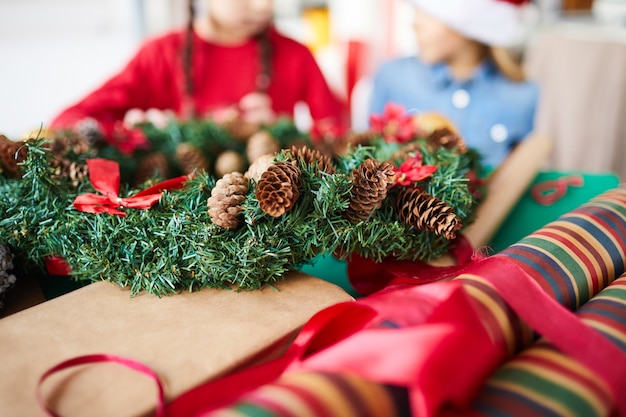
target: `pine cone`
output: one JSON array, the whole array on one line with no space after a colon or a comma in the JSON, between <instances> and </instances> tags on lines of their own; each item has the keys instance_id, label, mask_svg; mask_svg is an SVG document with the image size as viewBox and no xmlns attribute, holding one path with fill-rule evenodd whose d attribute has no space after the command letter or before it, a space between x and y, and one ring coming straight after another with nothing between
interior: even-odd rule
<instances>
[{"instance_id":1,"label":"pine cone","mask_svg":"<svg viewBox=\"0 0 626 417\"><path fill-rule=\"evenodd\" d=\"M242 172L245 168L245 160L243 156L237 152L232 150L227 150L219 154L215 163L215 173L216 177L220 178L226 174L233 172Z\"/></svg>"},{"instance_id":2,"label":"pine cone","mask_svg":"<svg viewBox=\"0 0 626 417\"><path fill-rule=\"evenodd\" d=\"M437 235L442 236L450 240L455 238L457 230L461 228L462 224L453 212L451 207L446 203L431 195L417 188L405 188L399 193L396 206L398 213L398 218L414 228L433 232Z\"/></svg>"},{"instance_id":3,"label":"pine cone","mask_svg":"<svg viewBox=\"0 0 626 417\"><path fill-rule=\"evenodd\" d=\"M209 209L209 214L213 223L223 228L234 229L238 226L243 208L241 205L245 199L248 189L248 181L240 172L233 172L225 175L220 179L216 183L207 202Z\"/></svg>"},{"instance_id":4,"label":"pine cone","mask_svg":"<svg viewBox=\"0 0 626 417\"><path fill-rule=\"evenodd\" d=\"M357 145L366 146L371 145L372 141L377 137L381 135L372 131L365 131L363 132L354 132L347 135L345 139L347 143L354 147L359 146Z\"/></svg>"},{"instance_id":5,"label":"pine cone","mask_svg":"<svg viewBox=\"0 0 626 417\"><path fill-rule=\"evenodd\" d=\"M92 146L100 143L104 143L106 139L101 127L98 121L92 118L85 118L78 123L75 129L77 134L83 138L86 142Z\"/></svg>"},{"instance_id":6,"label":"pine cone","mask_svg":"<svg viewBox=\"0 0 626 417\"><path fill-rule=\"evenodd\" d=\"M24 141L13 141L9 139L4 135L0 135L0 170L10 177L17 178L21 176L20 172L21 168L18 164L25 160L28 152Z\"/></svg>"},{"instance_id":7,"label":"pine cone","mask_svg":"<svg viewBox=\"0 0 626 417\"><path fill-rule=\"evenodd\" d=\"M279 151L279 145L276 139L268 132L264 130L261 130L251 135L247 142L246 153L249 162L253 163L262 156L268 154L273 155Z\"/></svg>"},{"instance_id":8,"label":"pine cone","mask_svg":"<svg viewBox=\"0 0 626 417\"><path fill-rule=\"evenodd\" d=\"M163 153L159 152L150 154L140 160L134 177L134 185L138 185L143 183L150 178L155 177L168 178L169 174L169 164L166 155Z\"/></svg>"},{"instance_id":9,"label":"pine cone","mask_svg":"<svg viewBox=\"0 0 626 417\"><path fill-rule=\"evenodd\" d=\"M89 172L88 165L85 163L81 163L64 159L63 160L57 159L52 159L51 164L54 170L52 175L56 178L67 178L72 186L77 187L86 178L88 178Z\"/></svg>"},{"instance_id":10,"label":"pine cone","mask_svg":"<svg viewBox=\"0 0 626 417\"><path fill-rule=\"evenodd\" d=\"M240 142L244 142L248 140L253 134L259 131L260 127L258 124L245 121L246 120L238 116L232 119L227 120L222 123L222 127L236 140Z\"/></svg>"},{"instance_id":11,"label":"pine cone","mask_svg":"<svg viewBox=\"0 0 626 417\"><path fill-rule=\"evenodd\" d=\"M318 150L311 149L304 146L300 147L292 146L290 150L287 152L291 159L309 166L315 166L317 170L331 174L337 172L330 156L323 154Z\"/></svg>"},{"instance_id":12,"label":"pine cone","mask_svg":"<svg viewBox=\"0 0 626 417\"><path fill-rule=\"evenodd\" d=\"M268 154L259 158L253 163L249 167L244 176L249 179L253 179L257 183L258 183L262 175L274 162L274 156Z\"/></svg>"},{"instance_id":13,"label":"pine cone","mask_svg":"<svg viewBox=\"0 0 626 417\"><path fill-rule=\"evenodd\" d=\"M379 162L372 159L367 159L357 168L352 171L353 180L352 197L348 207L345 213L346 217L353 223L357 223L368 218L374 211L381 207L383 201L386 197L388 191L394 183L395 176L392 164L385 162Z\"/></svg>"},{"instance_id":14,"label":"pine cone","mask_svg":"<svg viewBox=\"0 0 626 417\"><path fill-rule=\"evenodd\" d=\"M3 300L6 292L12 288L16 282L16 276L10 272L14 269L13 260L13 255L10 250L9 247L3 244L0 244L0 310L3 305Z\"/></svg>"},{"instance_id":15,"label":"pine cone","mask_svg":"<svg viewBox=\"0 0 626 417\"><path fill-rule=\"evenodd\" d=\"M181 143L176 148L176 160L184 174L190 174L197 170L200 171L207 171L209 167L209 163L207 159L200 148L188 143Z\"/></svg>"},{"instance_id":16,"label":"pine cone","mask_svg":"<svg viewBox=\"0 0 626 417\"><path fill-rule=\"evenodd\" d=\"M366 146L370 145L373 139L378 136L377 134L369 131L366 132L352 133L329 140L328 139L317 142L315 146L322 154L326 154L334 156L338 156L345 155L350 148L354 148L360 145L362 146Z\"/></svg>"},{"instance_id":17,"label":"pine cone","mask_svg":"<svg viewBox=\"0 0 626 417\"><path fill-rule=\"evenodd\" d=\"M255 195L263 211L273 217L279 217L292 208L299 197L300 179L301 171L292 162L279 162L270 166L262 175L258 183Z\"/></svg>"},{"instance_id":18,"label":"pine cone","mask_svg":"<svg viewBox=\"0 0 626 417\"><path fill-rule=\"evenodd\" d=\"M90 145L88 141L84 136L68 131L69 132L56 132L52 133L50 151L55 158L62 159L72 158L88 154L90 151Z\"/></svg>"},{"instance_id":19,"label":"pine cone","mask_svg":"<svg viewBox=\"0 0 626 417\"><path fill-rule=\"evenodd\" d=\"M434 131L429 135L427 139L428 145L433 150L438 148L443 147L450 150L456 147L458 153L463 154L467 152L467 147L464 140L459 136L447 128L442 128Z\"/></svg>"},{"instance_id":20,"label":"pine cone","mask_svg":"<svg viewBox=\"0 0 626 417\"><path fill-rule=\"evenodd\" d=\"M71 132L54 132L51 137L51 141L50 152L52 156L50 160L50 164L53 169L53 175L56 179L63 178L69 179L72 186L77 187L82 180L88 177L88 167L86 163L77 161L79 157L86 155L90 152L90 145L84 137Z\"/></svg>"},{"instance_id":21,"label":"pine cone","mask_svg":"<svg viewBox=\"0 0 626 417\"><path fill-rule=\"evenodd\" d=\"M403 161L407 159L411 153L421 152L421 147L419 142L414 141L407 144L393 153L390 159L392 161L399 160Z\"/></svg>"}]
</instances>

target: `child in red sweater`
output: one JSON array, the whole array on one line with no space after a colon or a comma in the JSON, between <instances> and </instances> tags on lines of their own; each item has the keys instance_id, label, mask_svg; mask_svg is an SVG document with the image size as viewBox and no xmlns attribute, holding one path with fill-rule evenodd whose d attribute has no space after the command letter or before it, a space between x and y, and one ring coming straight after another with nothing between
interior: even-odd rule
<instances>
[{"instance_id":1,"label":"child in red sweater","mask_svg":"<svg viewBox=\"0 0 626 417\"><path fill-rule=\"evenodd\" d=\"M190 17L187 29L172 32L145 42L124 69L77 103L66 109L53 119L50 128L70 128L85 118L94 118L107 132L117 122L123 120L129 110L144 112L171 112L183 119L193 116L206 117L226 109L237 112L246 121L256 123L270 123L279 115L293 116L294 104L301 102L308 104L313 121L328 120L339 124L344 110L342 105L331 92L311 53L305 46L280 34L272 25L273 0L210 0L207 15L202 19L195 19L193 0L189 0Z\"/></svg>"}]
</instances>

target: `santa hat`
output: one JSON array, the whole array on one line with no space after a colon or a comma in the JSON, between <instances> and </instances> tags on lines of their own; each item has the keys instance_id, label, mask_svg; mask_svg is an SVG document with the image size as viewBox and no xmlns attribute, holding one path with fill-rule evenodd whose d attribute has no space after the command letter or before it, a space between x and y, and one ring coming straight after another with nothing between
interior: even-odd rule
<instances>
[{"instance_id":1,"label":"santa hat","mask_svg":"<svg viewBox=\"0 0 626 417\"><path fill-rule=\"evenodd\" d=\"M491 46L513 46L519 43L526 36L533 11L529 1L525 0L410 0L421 10L443 22L456 31L467 37L484 43Z\"/></svg>"}]
</instances>

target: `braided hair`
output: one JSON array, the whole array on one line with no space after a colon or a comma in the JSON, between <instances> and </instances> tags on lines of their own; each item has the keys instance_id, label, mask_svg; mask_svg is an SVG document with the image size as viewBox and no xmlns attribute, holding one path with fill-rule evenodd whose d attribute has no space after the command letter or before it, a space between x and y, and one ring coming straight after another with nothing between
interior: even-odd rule
<instances>
[{"instance_id":1,"label":"braided hair","mask_svg":"<svg viewBox=\"0 0 626 417\"><path fill-rule=\"evenodd\" d=\"M195 7L194 0L188 0L188 19L186 31L185 42L183 50L182 59L184 74L183 114L184 117L193 118L197 116L195 106L193 99L194 87L192 71L193 39L193 26L195 19Z\"/></svg>"},{"instance_id":2,"label":"braided hair","mask_svg":"<svg viewBox=\"0 0 626 417\"><path fill-rule=\"evenodd\" d=\"M195 88L194 84L192 67L193 47L194 23L196 15L195 0L188 0L188 19L185 37L185 43L182 52L182 61L184 76L183 113L184 117L193 118L197 117L197 110L193 98ZM266 93L271 82L272 72L272 46L269 37L269 30L265 29L254 37L258 45L260 70L255 81L256 88L256 92Z\"/></svg>"}]
</instances>

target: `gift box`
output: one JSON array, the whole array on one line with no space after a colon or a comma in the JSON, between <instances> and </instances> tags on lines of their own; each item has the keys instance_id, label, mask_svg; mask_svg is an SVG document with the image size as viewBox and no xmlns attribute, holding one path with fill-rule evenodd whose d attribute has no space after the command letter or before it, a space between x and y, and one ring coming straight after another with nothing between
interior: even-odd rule
<instances>
[{"instance_id":1,"label":"gift box","mask_svg":"<svg viewBox=\"0 0 626 417\"><path fill-rule=\"evenodd\" d=\"M217 377L271 353L274 347L280 353L282 345L316 312L332 304L353 299L337 286L301 273L292 273L274 288L268 287L258 291L242 291L215 289L183 293L161 298L146 293L132 298L129 291L107 282L95 283L0 320L0 368L6 377L0 378L0 402L3 416L31 416L44 415L36 397L39 378L49 369L59 362L85 355L103 355L107 362L118 363L115 358L124 357L127 365L133 361L149 364L162 380L167 397L178 395L207 380ZM40 392L44 402L61 415L118 416L143 415L154 408L157 392L151 379L120 366L99 364L65 371L51 377L42 384Z\"/></svg>"},{"instance_id":2,"label":"gift box","mask_svg":"<svg viewBox=\"0 0 626 417\"><path fill-rule=\"evenodd\" d=\"M623 284L626 259L626 185L606 192L533 233L497 255L456 267L456 276L452 280L419 286L406 285L406 274L402 282L350 304L336 305L313 316L286 353L280 358L195 388L168 404L169 416L205 416L372 415L377 416L412 415L617 415L625 412L626 357L624 346ZM235 387L250 375L258 377L254 384L242 384L235 393L220 391L223 387ZM271 382L259 376L280 374ZM420 271L413 271L418 282Z\"/></svg>"}]
</instances>

